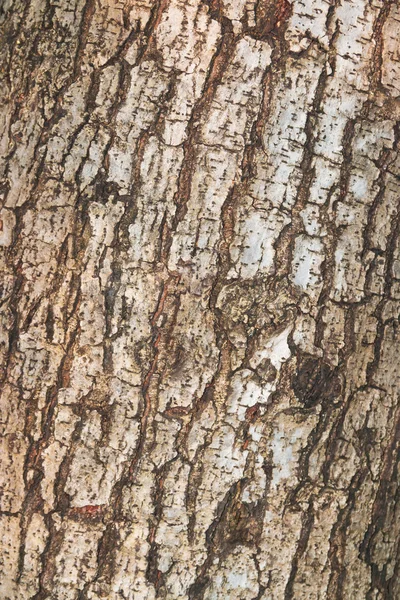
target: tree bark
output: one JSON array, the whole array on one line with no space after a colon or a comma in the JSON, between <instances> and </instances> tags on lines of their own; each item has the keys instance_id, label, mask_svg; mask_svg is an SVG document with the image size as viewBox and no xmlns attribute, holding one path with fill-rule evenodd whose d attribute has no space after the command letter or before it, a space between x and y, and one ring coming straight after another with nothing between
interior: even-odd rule
<instances>
[{"instance_id":1,"label":"tree bark","mask_svg":"<svg viewBox=\"0 0 400 600\"><path fill-rule=\"evenodd\" d=\"M6 600L321 600L379 600L400 598L399 553L399 345L400 267L399 209L400 175L400 5L392 0L3 0L0 10L2 66L1 163L1 432L0 598Z\"/></svg>"}]
</instances>

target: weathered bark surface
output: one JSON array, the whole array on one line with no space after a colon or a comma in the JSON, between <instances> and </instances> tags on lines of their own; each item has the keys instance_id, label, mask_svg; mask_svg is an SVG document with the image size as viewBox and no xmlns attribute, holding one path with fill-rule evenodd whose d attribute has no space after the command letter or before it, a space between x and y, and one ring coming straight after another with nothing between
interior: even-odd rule
<instances>
[{"instance_id":1,"label":"weathered bark surface","mask_svg":"<svg viewBox=\"0 0 400 600\"><path fill-rule=\"evenodd\" d=\"M400 6L387 0L69 0L2 0L1 149L1 235L1 521L0 598L14 600L176 599L202 600L400 599L399 549L400 511L398 478L400 246L399 233Z\"/></svg>"}]
</instances>

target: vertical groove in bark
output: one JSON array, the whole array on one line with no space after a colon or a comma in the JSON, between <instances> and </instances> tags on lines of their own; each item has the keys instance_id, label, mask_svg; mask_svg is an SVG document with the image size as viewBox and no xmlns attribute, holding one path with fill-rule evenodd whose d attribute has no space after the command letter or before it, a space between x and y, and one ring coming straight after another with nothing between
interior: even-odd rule
<instances>
[{"instance_id":1,"label":"vertical groove in bark","mask_svg":"<svg viewBox=\"0 0 400 600\"><path fill-rule=\"evenodd\" d=\"M0 116L0 257L2 273L0 315L1 442L0 465L0 597L12 600L145 600L394 599L400 595L398 449L400 254L399 218L400 10L396 1L236 0L123 0L5 1L0 9L2 71L0 93L5 108Z\"/></svg>"}]
</instances>

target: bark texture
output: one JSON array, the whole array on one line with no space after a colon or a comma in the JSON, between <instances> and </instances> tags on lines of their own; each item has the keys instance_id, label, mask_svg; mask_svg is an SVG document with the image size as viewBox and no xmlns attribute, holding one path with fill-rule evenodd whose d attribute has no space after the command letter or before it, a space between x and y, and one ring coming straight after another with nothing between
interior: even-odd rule
<instances>
[{"instance_id":1,"label":"bark texture","mask_svg":"<svg viewBox=\"0 0 400 600\"><path fill-rule=\"evenodd\" d=\"M381 0L4 0L1 5L1 189L1 432L0 598L4 600L383 600L400 598L399 547L399 366L400 244L399 231L400 3Z\"/></svg>"}]
</instances>

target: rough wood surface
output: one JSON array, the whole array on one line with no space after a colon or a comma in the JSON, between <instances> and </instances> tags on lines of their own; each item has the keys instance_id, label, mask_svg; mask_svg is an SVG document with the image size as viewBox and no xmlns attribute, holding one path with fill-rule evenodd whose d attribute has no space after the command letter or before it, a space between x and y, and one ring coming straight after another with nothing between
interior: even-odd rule
<instances>
[{"instance_id":1,"label":"rough wood surface","mask_svg":"<svg viewBox=\"0 0 400 600\"><path fill-rule=\"evenodd\" d=\"M400 190L400 5L387 0L1 0L1 83L1 306L0 599L5 600L383 600L400 598L399 422Z\"/></svg>"}]
</instances>

